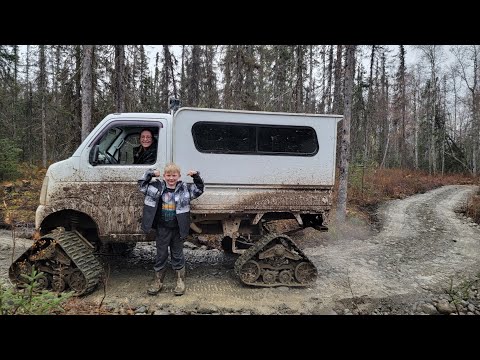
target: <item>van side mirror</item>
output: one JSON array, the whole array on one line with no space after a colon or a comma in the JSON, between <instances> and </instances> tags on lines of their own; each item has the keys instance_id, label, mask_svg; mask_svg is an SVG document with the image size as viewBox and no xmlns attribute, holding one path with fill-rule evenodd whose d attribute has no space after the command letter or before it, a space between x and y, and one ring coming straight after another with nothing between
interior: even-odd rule
<instances>
[{"instance_id":1,"label":"van side mirror","mask_svg":"<svg viewBox=\"0 0 480 360\"><path fill-rule=\"evenodd\" d=\"M90 155L89 162L94 166L98 164L99 146L98 144L94 146L90 153Z\"/></svg>"},{"instance_id":2,"label":"van side mirror","mask_svg":"<svg viewBox=\"0 0 480 360\"><path fill-rule=\"evenodd\" d=\"M180 100L173 97L169 98L169 108L174 114L177 111L180 106Z\"/></svg>"}]
</instances>

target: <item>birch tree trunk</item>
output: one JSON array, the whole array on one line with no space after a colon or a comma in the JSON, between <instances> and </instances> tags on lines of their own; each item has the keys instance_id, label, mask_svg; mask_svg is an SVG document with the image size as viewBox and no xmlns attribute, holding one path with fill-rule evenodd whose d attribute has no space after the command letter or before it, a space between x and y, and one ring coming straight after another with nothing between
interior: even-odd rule
<instances>
[{"instance_id":1,"label":"birch tree trunk","mask_svg":"<svg viewBox=\"0 0 480 360\"><path fill-rule=\"evenodd\" d=\"M326 51L327 47L324 45L322 45L321 55L322 63L322 71L321 92L321 100L320 107L319 109L320 113L326 113L325 107L326 99L326 78L327 74L326 65Z\"/></svg>"},{"instance_id":2,"label":"birch tree trunk","mask_svg":"<svg viewBox=\"0 0 480 360\"><path fill-rule=\"evenodd\" d=\"M436 152L436 148L435 143L436 145L435 125L436 111L437 111L436 106L436 78L434 72L432 72L432 79L433 95L432 93L433 99L433 108L431 116L431 135L430 140L431 148L430 156L431 154L431 160L433 175L436 175L437 171L436 160L437 157ZM434 65L432 65L433 69Z\"/></svg>"},{"instance_id":3,"label":"birch tree trunk","mask_svg":"<svg viewBox=\"0 0 480 360\"><path fill-rule=\"evenodd\" d=\"M81 78L82 96L81 94L82 112L82 116L81 139L82 141L87 137L91 130L92 104L93 95L92 92L92 75L93 53L93 45L83 45L82 75Z\"/></svg>"},{"instance_id":4,"label":"birch tree trunk","mask_svg":"<svg viewBox=\"0 0 480 360\"><path fill-rule=\"evenodd\" d=\"M479 76L478 64L479 66L478 57L479 57L477 44L472 46L473 74L472 85L470 88L472 99L472 104L471 109L472 113L473 131L473 157L472 155L473 163L473 173L475 177L478 173L478 168L477 163L479 147L479 140L480 134L479 130L480 126L479 123L479 119L477 111L477 88Z\"/></svg>"},{"instance_id":5,"label":"birch tree trunk","mask_svg":"<svg viewBox=\"0 0 480 360\"><path fill-rule=\"evenodd\" d=\"M314 90L313 71L314 64L313 59L313 47L311 44L309 47L309 78L307 90L306 95L306 105L305 103L306 112L313 113L315 108L314 98L313 94Z\"/></svg>"},{"instance_id":6,"label":"birch tree trunk","mask_svg":"<svg viewBox=\"0 0 480 360\"><path fill-rule=\"evenodd\" d=\"M445 154L446 132L446 125L447 109L446 105L447 91L446 89L447 85L446 75L444 75L443 90L444 90L443 103L443 111L442 132L442 147L441 162L442 160L441 167L441 172L442 176L444 175L445 167Z\"/></svg>"},{"instance_id":7,"label":"birch tree trunk","mask_svg":"<svg viewBox=\"0 0 480 360\"><path fill-rule=\"evenodd\" d=\"M406 135L405 131L406 125L406 84L405 75L406 71L405 64L405 50L403 45L400 45L400 58L399 79L400 93L401 127L401 134L399 144L399 164L400 168L405 167L406 149L406 141L405 137Z\"/></svg>"},{"instance_id":8,"label":"birch tree trunk","mask_svg":"<svg viewBox=\"0 0 480 360\"><path fill-rule=\"evenodd\" d=\"M418 158L418 137L419 129L417 115L417 89L418 85L417 84L418 80L416 79L414 80L413 97L413 110L414 132L414 170L418 170L419 165Z\"/></svg>"},{"instance_id":9,"label":"birch tree trunk","mask_svg":"<svg viewBox=\"0 0 480 360\"><path fill-rule=\"evenodd\" d=\"M304 45L296 45L295 48L295 75L294 98L294 102L295 100L294 109L295 112L304 112L303 99L304 77Z\"/></svg>"},{"instance_id":10,"label":"birch tree trunk","mask_svg":"<svg viewBox=\"0 0 480 360\"><path fill-rule=\"evenodd\" d=\"M332 86L333 66L333 45L330 45L329 52L328 64L327 73L327 86L326 95L327 93L326 102L326 112L331 114L332 110L332 101L331 90Z\"/></svg>"}]
</instances>

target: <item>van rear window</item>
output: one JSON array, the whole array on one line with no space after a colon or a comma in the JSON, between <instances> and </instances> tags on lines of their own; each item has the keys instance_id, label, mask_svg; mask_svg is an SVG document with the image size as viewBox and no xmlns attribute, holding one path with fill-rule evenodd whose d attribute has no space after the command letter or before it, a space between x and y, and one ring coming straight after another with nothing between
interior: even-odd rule
<instances>
[{"instance_id":1,"label":"van rear window","mask_svg":"<svg viewBox=\"0 0 480 360\"><path fill-rule=\"evenodd\" d=\"M192 134L195 145L198 151L206 153L237 154L245 154L258 155L262 154L275 155L308 156L314 156L318 151L318 143L315 131L310 127L274 125L266 125L208 122L197 122L192 128Z\"/></svg>"}]
</instances>

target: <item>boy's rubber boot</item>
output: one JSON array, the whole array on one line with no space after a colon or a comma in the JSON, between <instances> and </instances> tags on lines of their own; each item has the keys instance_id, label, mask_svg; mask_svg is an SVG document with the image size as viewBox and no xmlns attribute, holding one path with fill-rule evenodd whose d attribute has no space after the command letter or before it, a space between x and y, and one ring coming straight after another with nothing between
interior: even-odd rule
<instances>
[{"instance_id":1,"label":"boy's rubber boot","mask_svg":"<svg viewBox=\"0 0 480 360\"><path fill-rule=\"evenodd\" d=\"M161 291L165 277L166 273L166 268L162 269L162 270L155 272L155 278L150 285L147 291L148 295L155 295L159 293Z\"/></svg>"},{"instance_id":2,"label":"boy's rubber boot","mask_svg":"<svg viewBox=\"0 0 480 360\"><path fill-rule=\"evenodd\" d=\"M183 295L185 292L185 267L179 270L176 270L177 280L176 286L174 290L174 294L178 296Z\"/></svg>"}]
</instances>

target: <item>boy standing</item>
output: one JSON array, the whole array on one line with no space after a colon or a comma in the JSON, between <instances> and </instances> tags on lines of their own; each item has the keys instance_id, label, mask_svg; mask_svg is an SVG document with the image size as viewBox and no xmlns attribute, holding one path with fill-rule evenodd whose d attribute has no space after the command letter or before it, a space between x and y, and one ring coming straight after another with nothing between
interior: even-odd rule
<instances>
[{"instance_id":1,"label":"boy standing","mask_svg":"<svg viewBox=\"0 0 480 360\"><path fill-rule=\"evenodd\" d=\"M147 170L138 181L140 190L145 196L142 223L142 230L147 233L153 228L156 228L156 261L154 267L156 277L146 292L151 295L156 295L162 288L166 272L166 266L168 255L168 249L170 246L171 261L172 267L176 273L177 282L174 291L174 295L183 295L185 291L185 260L183 250L183 242L189 233L190 223L190 201L201 195L204 190L204 183L198 171L190 170L187 175L193 177L194 184L188 184L179 180L181 175L180 168L174 163L165 165L163 180L150 183L151 177L160 177L160 171L151 169Z\"/></svg>"}]
</instances>

